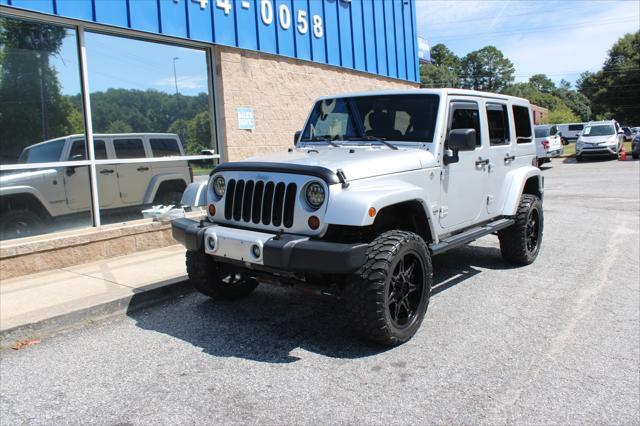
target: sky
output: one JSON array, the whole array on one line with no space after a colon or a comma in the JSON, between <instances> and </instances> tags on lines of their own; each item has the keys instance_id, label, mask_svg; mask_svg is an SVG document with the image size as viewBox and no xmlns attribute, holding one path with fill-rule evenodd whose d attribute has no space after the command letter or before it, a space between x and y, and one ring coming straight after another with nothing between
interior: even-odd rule
<instances>
[{"instance_id":1,"label":"sky","mask_svg":"<svg viewBox=\"0 0 640 426\"><path fill-rule=\"evenodd\" d=\"M457 0L438 1L432 0L416 0L416 10L418 35L427 38L431 46L442 42L459 57L488 45L495 45L514 63L516 82L525 81L533 74L544 73L557 82L564 78L573 84L582 71L596 71L601 68L611 47L623 34L640 30L640 0L599 1L593 0L566 0L562 1L510 0L497 1Z\"/></svg>"}]
</instances>

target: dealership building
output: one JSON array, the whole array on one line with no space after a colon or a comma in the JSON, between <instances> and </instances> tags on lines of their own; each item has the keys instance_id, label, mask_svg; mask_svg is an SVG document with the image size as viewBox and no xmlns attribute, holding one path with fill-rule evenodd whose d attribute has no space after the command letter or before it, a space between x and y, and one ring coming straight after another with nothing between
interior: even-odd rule
<instances>
[{"instance_id":1,"label":"dealership building","mask_svg":"<svg viewBox=\"0 0 640 426\"><path fill-rule=\"evenodd\" d=\"M0 279L174 243L166 224L144 219L142 211L152 205L171 203L191 180L204 179L216 161L231 161L290 148L295 132L302 127L314 99L328 94L367 90L416 88L419 84L415 0L0 0Z\"/></svg>"}]
</instances>

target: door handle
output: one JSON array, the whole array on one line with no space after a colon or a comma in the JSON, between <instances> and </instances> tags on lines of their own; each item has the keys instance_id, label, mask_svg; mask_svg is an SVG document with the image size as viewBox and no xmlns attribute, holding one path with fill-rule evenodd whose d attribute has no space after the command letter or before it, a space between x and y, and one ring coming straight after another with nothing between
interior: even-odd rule
<instances>
[{"instance_id":1,"label":"door handle","mask_svg":"<svg viewBox=\"0 0 640 426\"><path fill-rule=\"evenodd\" d=\"M505 165L506 164L507 164L514 160L515 160L515 156L507 154L506 154L504 158Z\"/></svg>"},{"instance_id":2,"label":"door handle","mask_svg":"<svg viewBox=\"0 0 640 426\"><path fill-rule=\"evenodd\" d=\"M99 172L99 173L104 175L108 175L114 173L114 170L110 169L104 169Z\"/></svg>"},{"instance_id":3,"label":"door handle","mask_svg":"<svg viewBox=\"0 0 640 426\"><path fill-rule=\"evenodd\" d=\"M150 170L148 169L150 168L145 166L141 166L137 168L137 171L142 172Z\"/></svg>"},{"instance_id":4,"label":"door handle","mask_svg":"<svg viewBox=\"0 0 640 426\"><path fill-rule=\"evenodd\" d=\"M489 164L490 160L488 158L486 159L482 159L480 156L475 162L476 167L485 166Z\"/></svg>"}]
</instances>

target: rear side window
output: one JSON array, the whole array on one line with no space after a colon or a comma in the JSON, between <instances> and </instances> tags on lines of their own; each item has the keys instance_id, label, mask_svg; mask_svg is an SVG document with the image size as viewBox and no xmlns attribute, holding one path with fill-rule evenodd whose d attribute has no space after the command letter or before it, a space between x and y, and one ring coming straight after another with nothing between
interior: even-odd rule
<instances>
[{"instance_id":1,"label":"rear side window","mask_svg":"<svg viewBox=\"0 0 640 426\"><path fill-rule=\"evenodd\" d=\"M167 138L162 139L150 139L150 144L152 149L153 157L179 156L181 155L178 143L175 139Z\"/></svg>"},{"instance_id":2,"label":"rear side window","mask_svg":"<svg viewBox=\"0 0 640 426\"><path fill-rule=\"evenodd\" d=\"M476 133L476 146L481 146L479 112L477 104L472 102L457 102L452 105L451 121L450 130L461 129L475 129Z\"/></svg>"},{"instance_id":3,"label":"rear side window","mask_svg":"<svg viewBox=\"0 0 640 426\"><path fill-rule=\"evenodd\" d=\"M576 124L574 125L569 125L568 128L569 131L579 131L583 130L584 126L585 125L580 124Z\"/></svg>"},{"instance_id":4,"label":"rear side window","mask_svg":"<svg viewBox=\"0 0 640 426\"><path fill-rule=\"evenodd\" d=\"M490 139L490 145L505 145L510 143L510 136L507 106L503 104L487 104L487 117Z\"/></svg>"},{"instance_id":5,"label":"rear side window","mask_svg":"<svg viewBox=\"0 0 640 426\"><path fill-rule=\"evenodd\" d=\"M515 126L517 143L529 143L533 141L532 137L530 115L528 107L514 105L512 109L513 109L514 122Z\"/></svg>"},{"instance_id":6,"label":"rear side window","mask_svg":"<svg viewBox=\"0 0 640 426\"><path fill-rule=\"evenodd\" d=\"M135 158L144 158L145 154L142 139L117 139L113 141L117 159L118 158L124 159Z\"/></svg>"}]
</instances>

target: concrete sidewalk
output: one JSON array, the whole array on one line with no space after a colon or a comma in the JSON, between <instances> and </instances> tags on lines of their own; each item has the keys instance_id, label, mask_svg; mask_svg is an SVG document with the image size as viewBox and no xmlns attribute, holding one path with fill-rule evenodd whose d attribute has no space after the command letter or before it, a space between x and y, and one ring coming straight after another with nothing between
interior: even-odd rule
<instances>
[{"instance_id":1,"label":"concrete sidewalk","mask_svg":"<svg viewBox=\"0 0 640 426\"><path fill-rule=\"evenodd\" d=\"M167 247L65 268L4 280L0 284L0 341L3 345L19 339L40 337L110 316L123 314L137 307L143 306L189 291L184 258L185 249L181 244Z\"/></svg>"}]
</instances>

